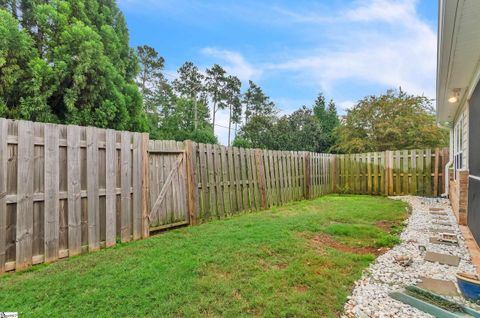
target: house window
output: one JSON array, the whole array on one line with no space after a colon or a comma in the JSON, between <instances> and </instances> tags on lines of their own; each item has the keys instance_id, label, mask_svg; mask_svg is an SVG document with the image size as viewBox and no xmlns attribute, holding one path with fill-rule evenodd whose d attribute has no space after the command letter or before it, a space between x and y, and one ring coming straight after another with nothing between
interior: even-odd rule
<instances>
[{"instance_id":1,"label":"house window","mask_svg":"<svg viewBox=\"0 0 480 318\"><path fill-rule=\"evenodd\" d=\"M464 168L463 161L463 135L464 119L464 115L462 112L459 119L455 125L454 132L454 165L455 173L457 169L462 169Z\"/></svg>"}]
</instances>

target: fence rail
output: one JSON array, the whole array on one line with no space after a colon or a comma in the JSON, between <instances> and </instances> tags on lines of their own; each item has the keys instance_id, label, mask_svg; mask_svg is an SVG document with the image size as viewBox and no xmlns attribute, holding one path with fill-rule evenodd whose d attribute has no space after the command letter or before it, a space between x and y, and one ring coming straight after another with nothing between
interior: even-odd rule
<instances>
[{"instance_id":1,"label":"fence rail","mask_svg":"<svg viewBox=\"0 0 480 318\"><path fill-rule=\"evenodd\" d=\"M200 144L193 143L195 175L198 192L198 212L197 219L203 221L213 218L222 217L244 211L265 209L271 206L283 204L287 202L309 198L331 192L330 159L332 155L292 151L277 151L228 147L218 145Z\"/></svg>"},{"instance_id":2,"label":"fence rail","mask_svg":"<svg viewBox=\"0 0 480 318\"><path fill-rule=\"evenodd\" d=\"M193 224L224 217L246 211L259 210L297 200L307 199L334 192L391 195L413 194L437 196L443 191L444 166L448 160L448 150L410 150L378 153L343 155L323 154L299 151L278 151L229 147L191 142L159 141L150 140L147 134L69 125L59 125L0 119L0 272L23 269L33 264L47 262L115 245L118 240L124 242L148 237L150 232L180 225Z\"/></svg>"},{"instance_id":3,"label":"fence rail","mask_svg":"<svg viewBox=\"0 0 480 318\"><path fill-rule=\"evenodd\" d=\"M337 190L351 193L364 194L395 195L411 195L438 196L445 191L444 187L445 167L449 157L447 149L438 149L428 149L404 150L342 155L335 155L336 177L335 182Z\"/></svg>"},{"instance_id":4,"label":"fence rail","mask_svg":"<svg viewBox=\"0 0 480 318\"><path fill-rule=\"evenodd\" d=\"M148 135L86 127L57 125L0 119L0 238L0 272L15 269L19 270L36 263L48 262L115 244L118 237L124 242L145 237L145 232L142 222L145 209L142 198L144 173L143 168L143 157L148 156L145 144L148 140Z\"/></svg>"}]
</instances>

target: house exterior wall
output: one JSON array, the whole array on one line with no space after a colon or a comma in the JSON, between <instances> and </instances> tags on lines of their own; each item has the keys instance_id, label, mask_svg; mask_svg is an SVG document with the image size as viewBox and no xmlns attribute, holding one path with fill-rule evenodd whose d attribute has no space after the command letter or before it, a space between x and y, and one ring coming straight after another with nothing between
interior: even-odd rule
<instances>
[{"instance_id":1,"label":"house exterior wall","mask_svg":"<svg viewBox=\"0 0 480 318\"><path fill-rule=\"evenodd\" d=\"M452 209L460 225L468 225L468 196L469 174L468 168L469 164L469 102L466 100L458 110L452 125L450 143L450 151L453 164L449 174L449 197L452 207Z\"/></svg>"},{"instance_id":2,"label":"house exterior wall","mask_svg":"<svg viewBox=\"0 0 480 318\"><path fill-rule=\"evenodd\" d=\"M468 100L459 108L452 126L453 126L452 132L453 136L450 146L450 150L453 156L454 166L453 166L455 171L459 169L468 169L469 161L469 105L470 107ZM456 179L456 173L455 176Z\"/></svg>"},{"instance_id":3,"label":"house exterior wall","mask_svg":"<svg viewBox=\"0 0 480 318\"><path fill-rule=\"evenodd\" d=\"M458 224L463 225L467 225L468 213L468 198L469 174L468 170L458 170L454 173L453 169L451 169L450 174L449 197L452 207L452 209L456 217Z\"/></svg>"},{"instance_id":4,"label":"house exterior wall","mask_svg":"<svg viewBox=\"0 0 480 318\"><path fill-rule=\"evenodd\" d=\"M480 244L480 81L475 88L470 99L469 116L469 166L468 197L468 226L476 241Z\"/></svg>"}]
</instances>

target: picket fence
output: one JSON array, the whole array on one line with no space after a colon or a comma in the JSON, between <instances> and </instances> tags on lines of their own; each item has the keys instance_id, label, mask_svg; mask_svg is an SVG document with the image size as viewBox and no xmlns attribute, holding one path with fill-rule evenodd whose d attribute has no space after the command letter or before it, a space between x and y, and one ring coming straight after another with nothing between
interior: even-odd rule
<instances>
[{"instance_id":1,"label":"picket fence","mask_svg":"<svg viewBox=\"0 0 480 318\"><path fill-rule=\"evenodd\" d=\"M59 125L0 119L0 272L23 269L33 264L49 262L115 245L118 241L125 242L146 238L152 233L174 227L204 222L248 211L260 210L298 200L314 198L334 192L392 195L413 194L435 196L443 192L444 165L448 159L448 150L417 150L347 155L322 154L300 151L278 151L230 147L186 142L149 140L148 134L136 133L70 125Z\"/></svg>"}]
</instances>

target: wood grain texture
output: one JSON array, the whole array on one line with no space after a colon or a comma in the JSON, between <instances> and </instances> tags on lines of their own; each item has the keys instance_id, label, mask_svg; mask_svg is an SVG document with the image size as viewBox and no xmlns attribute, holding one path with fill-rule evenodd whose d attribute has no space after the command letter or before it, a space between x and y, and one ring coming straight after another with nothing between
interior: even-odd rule
<instances>
[{"instance_id":1,"label":"wood grain texture","mask_svg":"<svg viewBox=\"0 0 480 318\"><path fill-rule=\"evenodd\" d=\"M80 164L80 126L67 126L67 141L68 145L67 152L67 160L68 164L67 177L67 193L68 215L68 239L69 255L72 256L77 255L81 253L81 187Z\"/></svg>"},{"instance_id":2,"label":"wood grain texture","mask_svg":"<svg viewBox=\"0 0 480 318\"><path fill-rule=\"evenodd\" d=\"M311 174L310 163L311 165L310 158L310 154L309 152L305 152L304 155L304 169L305 175L304 194L304 198L309 199L310 199L311 181Z\"/></svg>"},{"instance_id":3,"label":"wood grain texture","mask_svg":"<svg viewBox=\"0 0 480 318\"><path fill-rule=\"evenodd\" d=\"M8 167L7 163L9 159L8 144L7 145L8 127L8 122L6 119L0 118L0 274L5 271L6 256L7 234L7 205L6 201L7 191L7 174L8 172L7 167Z\"/></svg>"},{"instance_id":4,"label":"wood grain texture","mask_svg":"<svg viewBox=\"0 0 480 318\"><path fill-rule=\"evenodd\" d=\"M265 170L263 162L263 153L260 149L256 149L255 152L255 162L257 173L259 185L259 189L261 198L261 205L263 209L267 209L267 198L266 185Z\"/></svg>"},{"instance_id":5,"label":"wood grain texture","mask_svg":"<svg viewBox=\"0 0 480 318\"><path fill-rule=\"evenodd\" d=\"M143 221L142 214L142 193L143 173L143 169L142 167L143 163L142 154L143 156L142 147L142 135L139 133L133 133L133 146L132 185L133 194L132 195L132 206L133 208L132 212L133 216L132 218L133 224L133 239L136 240L140 239L142 236L142 225Z\"/></svg>"},{"instance_id":6,"label":"wood grain texture","mask_svg":"<svg viewBox=\"0 0 480 318\"><path fill-rule=\"evenodd\" d=\"M57 125L46 124L44 128L45 141L44 148L44 154L45 160L44 169L44 231L45 235L44 242L45 245L44 250L45 255L44 256L45 262L50 262L58 259L59 249L59 229L60 223L59 216L59 133Z\"/></svg>"},{"instance_id":7,"label":"wood grain texture","mask_svg":"<svg viewBox=\"0 0 480 318\"><path fill-rule=\"evenodd\" d=\"M198 195L197 190L198 190L195 172L194 167L195 162L194 157L196 153L194 149L195 146L193 142L188 139L185 143L186 166L187 172L187 199L189 219L190 224L197 224L198 204Z\"/></svg>"},{"instance_id":8,"label":"wood grain texture","mask_svg":"<svg viewBox=\"0 0 480 318\"><path fill-rule=\"evenodd\" d=\"M33 211L34 153L34 138L33 123L25 121L18 121L18 161L17 165L18 169L17 174L17 210L16 233L16 270L20 270L25 268L32 264L33 216L32 209Z\"/></svg>"},{"instance_id":9,"label":"wood grain texture","mask_svg":"<svg viewBox=\"0 0 480 318\"><path fill-rule=\"evenodd\" d=\"M116 209L116 185L117 163L116 136L116 132L112 130L107 130L105 137L106 148L105 157L106 171L105 190L106 194L105 199L106 211L105 209L106 217L106 227L105 232L106 248L116 244Z\"/></svg>"},{"instance_id":10,"label":"wood grain texture","mask_svg":"<svg viewBox=\"0 0 480 318\"><path fill-rule=\"evenodd\" d=\"M120 218L121 222L120 226L121 242L127 242L131 240L131 233L130 228L132 223L131 210L131 150L131 133L123 131L121 134L121 168L121 216Z\"/></svg>"},{"instance_id":11,"label":"wood grain texture","mask_svg":"<svg viewBox=\"0 0 480 318\"><path fill-rule=\"evenodd\" d=\"M93 127L87 127L86 130L87 154L87 188L88 204L87 202L88 210L88 245L89 251L94 251L100 249L100 229L99 194L98 177L99 179L98 147L98 137L97 128Z\"/></svg>"},{"instance_id":12,"label":"wood grain texture","mask_svg":"<svg viewBox=\"0 0 480 318\"><path fill-rule=\"evenodd\" d=\"M142 237L146 239L149 235L149 221L148 217L149 209L149 203L150 197L149 199L150 187L150 173L149 169L150 169L148 148L149 144L149 136L147 133L143 133L142 136L142 171L143 175L142 184Z\"/></svg>"}]
</instances>

